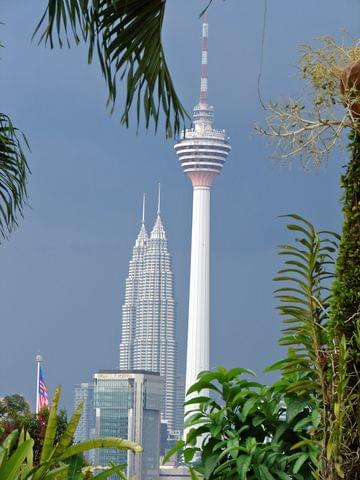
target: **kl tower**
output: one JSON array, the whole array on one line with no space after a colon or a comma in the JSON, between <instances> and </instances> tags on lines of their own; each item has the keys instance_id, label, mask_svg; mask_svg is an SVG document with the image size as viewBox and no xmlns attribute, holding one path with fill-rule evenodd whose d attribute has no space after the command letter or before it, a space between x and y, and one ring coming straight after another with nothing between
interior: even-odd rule
<instances>
[{"instance_id":1,"label":"kl tower","mask_svg":"<svg viewBox=\"0 0 360 480\"><path fill-rule=\"evenodd\" d=\"M214 109L208 102L208 28L207 13L203 15L202 34L201 78L199 103L193 108L193 127L184 131L179 141L174 147L184 173L188 176L192 183L193 189L192 234L188 323L186 378L186 391L195 383L198 375L201 371L209 369L209 338L210 316L210 194L212 182L215 176L220 174L227 157L231 149L224 130L214 130Z\"/></svg>"}]
</instances>

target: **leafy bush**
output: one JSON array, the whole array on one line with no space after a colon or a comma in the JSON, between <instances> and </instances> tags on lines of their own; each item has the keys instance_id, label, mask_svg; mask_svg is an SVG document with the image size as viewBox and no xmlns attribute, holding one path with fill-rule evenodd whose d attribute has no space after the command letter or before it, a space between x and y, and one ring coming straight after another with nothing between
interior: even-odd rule
<instances>
[{"instance_id":1,"label":"leafy bush","mask_svg":"<svg viewBox=\"0 0 360 480\"><path fill-rule=\"evenodd\" d=\"M203 396L192 398L186 404L194 406L194 410L187 413L186 425L189 429L186 440L178 443L170 455L176 450L181 450L186 463L196 462L192 467L192 473L195 479L197 472L207 479L251 479L268 480L276 478L283 480L291 478L302 480L310 478L312 466L317 464L318 446L309 440L311 432L319 421L319 413L314 402L307 396L288 395L284 394L284 382L269 387L243 378L243 374L254 374L251 371L239 368L227 370L221 367L212 372L203 372L199 375L198 382L189 389L188 394L209 390L214 391L214 398Z\"/></svg>"}]
</instances>

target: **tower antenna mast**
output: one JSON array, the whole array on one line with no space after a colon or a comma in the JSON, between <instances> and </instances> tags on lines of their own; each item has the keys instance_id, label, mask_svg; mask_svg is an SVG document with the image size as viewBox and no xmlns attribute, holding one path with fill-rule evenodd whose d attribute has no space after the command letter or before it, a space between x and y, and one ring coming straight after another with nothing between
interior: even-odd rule
<instances>
[{"instance_id":1,"label":"tower antenna mast","mask_svg":"<svg viewBox=\"0 0 360 480\"><path fill-rule=\"evenodd\" d=\"M208 15L207 10L203 15L202 31L201 52L201 72L200 93L200 104L208 105Z\"/></svg>"}]
</instances>

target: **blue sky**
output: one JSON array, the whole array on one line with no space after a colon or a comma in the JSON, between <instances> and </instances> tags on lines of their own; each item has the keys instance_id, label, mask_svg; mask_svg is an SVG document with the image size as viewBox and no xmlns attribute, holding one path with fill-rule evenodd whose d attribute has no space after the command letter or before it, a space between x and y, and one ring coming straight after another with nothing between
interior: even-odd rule
<instances>
[{"instance_id":1,"label":"blue sky","mask_svg":"<svg viewBox=\"0 0 360 480\"><path fill-rule=\"evenodd\" d=\"M0 37L5 46L1 53L0 68L1 107L26 134L31 145L29 157L32 174L29 185L30 203L18 230L0 246L0 295L1 303L0 396L17 392L33 401L35 386L35 353L40 350L44 358L44 374L51 391L58 383L64 387L64 405L71 409L74 384L87 380L96 369L117 367L124 283L132 247L140 225L142 191L147 193L147 225L150 230L155 219L157 182L162 184L162 214L173 260L177 306L177 326L180 362L184 360L187 313L191 215L191 185L182 173L173 149L174 140L166 140L161 129L155 137L152 131L137 133L133 123L128 131L119 124L120 108L110 117L105 108L106 95L105 86L97 64L88 66L84 47L51 51L31 41L31 35L46 3L26 0L2 0ZM305 171L295 162L284 167L271 159L271 145L254 134L254 124L265 118L257 94L263 10L263 0L214 0L209 15L209 98L215 109L217 128L225 128L231 140L232 152L220 177L215 180L212 193L211 338L211 364L249 367L259 372L282 354L277 344L281 324L274 307L272 279L280 266L275 247L288 239L281 214L295 212L303 215L322 228L339 230L341 223L339 176L347 159L346 152L338 151L321 168ZM360 2L347 0L345 9L338 0L304 0L300 2L269 0L262 81L263 98L282 99L304 93L304 86L299 79L296 63L302 45L315 42L315 38L325 34L339 38L343 29L359 37ZM164 41L168 62L179 94L189 112L198 99L200 63L200 23L198 16L206 2L168 0L164 31Z\"/></svg>"}]
</instances>

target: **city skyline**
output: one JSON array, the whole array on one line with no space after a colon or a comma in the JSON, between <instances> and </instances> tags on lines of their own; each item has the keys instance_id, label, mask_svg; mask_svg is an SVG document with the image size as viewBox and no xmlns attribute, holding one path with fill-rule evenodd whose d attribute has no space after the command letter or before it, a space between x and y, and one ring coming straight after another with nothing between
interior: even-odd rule
<instances>
[{"instance_id":1,"label":"city skyline","mask_svg":"<svg viewBox=\"0 0 360 480\"><path fill-rule=\"evenodd\" d=\"M7 275L1 279L2 311L8 340L0 353L1 368L10 374L1 377L1 393L21 393L34 402L34 354L39 350L44 358L44 373L51 397L55 385L62 384L65 404L71 411L73 387L97 369L115 365L118 358L119 314L131 243L138 230L138 195L161 180L166 200L167 235L172 239L173 266L176 277L175 294L178 301L178 325L179 351L184 355L188 295L191 194L191 187L180 174L170 140L166 142L162 134L135 132L134 123L129 131L119 127L119 111L110 119L105 109L105 87L96 67L87 65L83 48L50 52L29 42L42 6L19 0L15 2L5 0L3 7L2 52L4 108L26 133L31 145L30 164L33 172L29 186L31 208L27 208L18 228L0 250L1 264ZM212 26L212 57L217 60L209 65L211 77L211 99L217 109L217 124L226 127L235 153L226 168L226 177L217 182L212 213L212 292L213 330L211 340L211 365L250 367L259 372L268 364L283 356L276 344L281 324L274 307L272 279L279 265L275 246L288 238L278 215L291 212L300 213L321 228L339 230L340 208L338 179L348 154L333 155L327 166L315 172L303 172L296 165L291 168L279 166L268 160L272 150L264 140L253 136L253 124L263 122L265 113L260 106L257 89L259 71L263 7L261 2L213 2L210 15L218 19ZM303 90L295 67L299 45L313 43L320 32L339 37L340 26L347 25L350 32L356 32L360 5L350 0L348 12L339 11L335 0L314 2L303 6L280 0L269 7L260 95L263 99L285 97ZM184 105L190 110L197 92L199 15L202 5L191 4L184 10L180 2L172 2L167 9L164 36L167 58ZM303 29L293 29L289 20L296 16ZM97 326L106 320L107 330Z\"/></svg>"}]
</instances>

